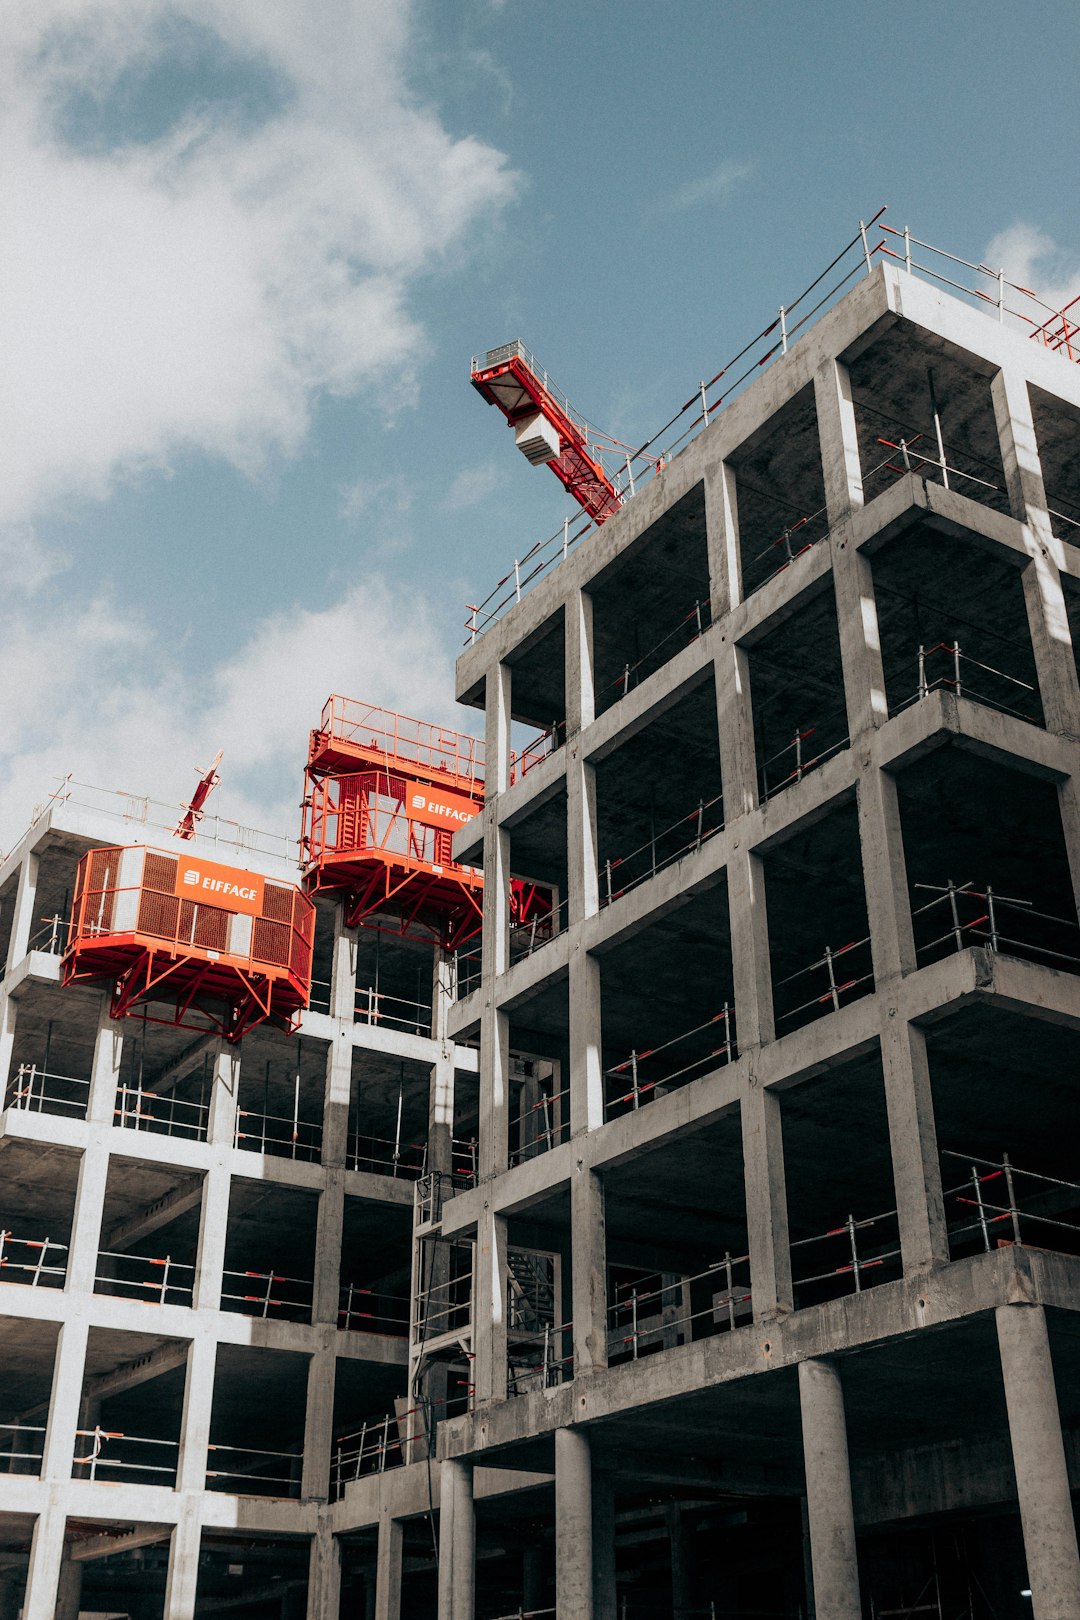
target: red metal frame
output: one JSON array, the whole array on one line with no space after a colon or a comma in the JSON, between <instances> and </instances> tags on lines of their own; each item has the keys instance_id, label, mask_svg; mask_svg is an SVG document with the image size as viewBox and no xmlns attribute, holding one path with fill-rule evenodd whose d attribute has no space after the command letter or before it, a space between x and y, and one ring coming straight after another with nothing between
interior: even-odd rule
<instances>
[{"instance_id":1,"label":"red metal frame","mask_svg":"<svg viewBox=\"0 0 1080 1620\"><path fill-rule=\"evenodd\" d=\"M143 846L112 846L88 851L79 862L69 941L63 960L64 983L112 983L111 1017L139 1016L172 1026L213 1031L233 1043L264 1020L293 1033L309 1000L314 930L314 905L295 885L266 881L260 914L249 918L175 894L177 855Z\"/></svg>"},{"instance_id":2,"label":"red metal frame","mask_svg":"<svg viewBox=\"0 0 1080 1620\"><path fill-rule=\"evenodd\" d=\"M308 891L345 890L345 926L383 927L407 937L436 938L448 949L455 949L480 930L482 910L482 874L451 859L452 827L433 825L410 809L415 788L480 812L483 804L483 745L478 739L334 694L324 707L320 727L311 734L301 842Z\"/></svg>"},{"instance_id":3,"label":"red metal frame","mask_svg":"<svg viewBox=\"0 0 1080 1620\"><path fill-rule=\"evenodd\" d=\"M560 450L557 457L547 463L569 492L599 526L620 508L621 499L605 470L588 445L586 428L574 419L565 401L560 399L544 373L538 372L533 359L519 342L489 352L482 364L473 363L470 380L485 401L498 407L512 427L538 412L558 431Z\"/></svg>"}]
</instances>

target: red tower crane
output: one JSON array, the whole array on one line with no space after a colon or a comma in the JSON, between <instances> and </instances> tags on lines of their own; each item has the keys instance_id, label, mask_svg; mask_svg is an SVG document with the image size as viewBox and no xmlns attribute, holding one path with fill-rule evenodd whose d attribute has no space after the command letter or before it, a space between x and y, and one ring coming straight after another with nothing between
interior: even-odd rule
<instances>
[{"instance_id":1,"label":"red tower crane","mask_svg":"<svg viewBox=\"0 0 1080 1620\"><path fill-rule=\"evenodd\" d=\"M590 426L576 414L528 350L518 340L487 352L482 360L472 360L471 383L488 403L497 406L514 429L517 446L533 465L549 465L566 489L599 526L619 509L622 499L600 461L595 442L590 443Z\"/></svg>"}]
</instances>

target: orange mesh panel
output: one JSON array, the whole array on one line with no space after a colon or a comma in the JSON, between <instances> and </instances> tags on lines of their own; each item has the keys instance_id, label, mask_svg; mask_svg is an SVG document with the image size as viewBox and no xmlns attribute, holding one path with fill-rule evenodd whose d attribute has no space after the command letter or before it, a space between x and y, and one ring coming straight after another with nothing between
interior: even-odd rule
<instances>
[{"instance_id":1,"label":"orange mesh panel","mask_svg":"<svg viewBox=\"0 0 1080 1620\"><path fill-rule=\"evenodd\" d=\"M194 944L209 950L226 951L228 946L229 912L186 900L181 902L179 937L182 942Z\"/></svg>"},{"instance_id":2,"label":"orange mesh panel","mask_svg":"<svg viewBox=\"0 0 1080 1620\"><path fill-rule=\"evenodd\" d=\"M289 964L290 957L289 952L291 930L287 924L271 921L264 918L255 918L253 923L251 956L253 960L286 968Z\"/></svg>"},{"instance_id":3,"label":"orange mesh panel","mask_svg":"<svg viewBox=\"0 0 1080 1620\"><path fill-rule=\"evenodd\" d=\"M264 896L261 916L267 920L279 922L289 922L291 918L293 889L267 882L264 887Z\"/></svg>"},{"instance_id":4,"label":"orange mesh panel","mask_svg":"<svg viewBox=\"0 0 1080 1620\"><path fill-rule=\"evenodd\" d=\"M144 888L140 894L138 914L136 926L138 932L169 940L175 939L180 901L174 895L157 892Z\"/></svg>"},{"instance_id":5,"label":"orange mesh panel","mask_svg":"<svg viewBox=\"0 0 1080 1620\"><path fill-rule=\"evenodd\" d=\"M166 894L173 895L175 890L177 867L176 859L149 850L145 853L142 883L144 889Z\"/></svg>"},{"instance_id":6,"label":"orange mesh panel","mask_svg":"<svg viewBox=\"0 0 1080 1620\"><path fill-rule=\"evenodd\" d=\"M92 851L79 868L84 880L82 894L83 910L77 913L77 928L80 933L110 932L112 925L115 902L115 886L121 851L115 847Z\"/></svg>"},{"instance_id":7,"label":"orange mesh panel","mask_svg":"<svg viewBox=\"0 0 1080 1620\"><path fill-rule=\"evenodd\" d=\"M366 783L374 782L371 776L351 776L340 779L338 787L338 808L336 849L340 851L359 849L365 846L366 814Z\"/></svg>"}]
</instances>

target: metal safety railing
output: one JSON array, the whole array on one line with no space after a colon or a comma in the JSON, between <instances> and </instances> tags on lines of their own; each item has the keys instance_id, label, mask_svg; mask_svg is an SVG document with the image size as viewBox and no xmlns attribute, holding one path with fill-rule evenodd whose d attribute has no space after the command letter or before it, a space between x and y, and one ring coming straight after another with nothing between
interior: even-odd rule
<instances>
[{"instance_id":1,"label":"metal safety railing","mask_svg":"<svg viewBox=\"0 0 1080 1620\"><path fill-rule=\"evenodd\" d=\"M805 775L847 747L850 741L847 734L829 744L822 744L819 725L812 725L805 728L796 727L791 740L762 762L758 768L760 798L763 803L783 790L802 780ZM779 775L771 769L782 761Z\"/></svg>"},{"instance_id":2,"label":"metal safety railing","mask_svg":"<svg viewBox=\"0 0 1080 1620\"><path fill-rule=\"evenodd\" d=\"M545 1324L534 1348L527 1355L519 1351L508 1359L508 1395L514 1397L556 1387L572 1380L574 1375L573 1322Z\"/></svg>"},{"instance_id":3,"label":"metal safety railing","mask_svg":"<svg viewBox=\"0 0 1080 1620\"><path fill-rule=\"evenodd\" d=\"M896 1209L858 1219L851 1213L840 1223L818 1233L791 1241L792 1283L797 1305L802 1306L829 1297L836 1293L857 1292L900 1275L902 1267L897 1213ZM799 1276L796 1267L805 1263L810 1270Z\"/></svg>"},{"instance_id":4,"label":"metal safety railing","mask_svg":"<svg viewBox=\"0 0 1080 1620\"><path fill-rule=\"evenodd\" d=\"M37 951L45 954L62 955L67 946L70 924L70 917L63 917L59 912L39 919L39 927L30 937L27 944L27 951Z\"/></svg>"},{"instance_id":5,"label":"metal safety railing","mask_svg":"<svg viewBox=\"0 0 1080 1620\"><path fill-rule=\"evenodd\" d=\"M602 859L599 869L599 902L602 909L634 888L698 849L723 828L723 796L718 794L708 800L701 799L693 810L656 832L627 855Z\"/></svg>"},{"instance_id":6,"label":"metal safety railing","mask_svg":"<svg viewBox=\"0 0 1080 1620\"><path fill-rule=\"evenodd\" d=\"M425 1143L404 1141L399 1134L394 1138L384 1138L350 1129L346 1152L346 1167L352 1170L415 1180L425 1173L427 1151Z\"/></svg>"},{"instance_id":7,"label":"metal safety railing","mask_svg":"<svg viewBox=\"0 0 1080 1620\"><path fill-rule=\"evenodd\" d=\"M354 1005L354 1021L377 1026L381 1025L422 1036L430 1036L432 1025L432 1005L430 1001L416 1000L383 992L373 985L356 987Z\"/></svg>"},{"instance_id":8,"label":"metal safety railing","mask_svg":"<svg viewBox=\"0 0 1080 1620\"><path fill-rule=\"evenodd\" d=\"M471 1323L473 1272L469 1269L440 1282L427 1282L413 1299L415 1338L422 1341L467 1329Z\"/></svg>"},{"instance_id":9,"label":"metal safety railing","mask_svg":"<svg viewBox=\"0 0 1080 1620\"><path fill-rule=\"evenodd\" d=\"M708 597L697 600L657 642L633 661L627 661L620 673L601 687L596 694L597 713L604 712L664 665L679 652L694 642L712 622L714 606Z\"/></svg>"},{"instance_id":10,"label":"metal safety railing","mask_svg":"<svg viewBox=\"0 0 1080 1620\"><path fill-rule=\"evenodd\" d=\"M632 1050L628 1057L605 1071L605 1117L609 1119L641 1107L661 1095L734 1060L738 1055L735 1032L735 1007L726 1001L720 1010L700 1024L651 1048Z\"/></svg>"},{"instance_id":11,"label":"metal safety railing","mask_svg":"<svg viewBox=\"0 0 1080 1620\"><path fill-rule=\"evenodd\" d=\"M136 1086L120 1086L114 1108L114 1121L120 1127L202 1141L206 1141L210 1106L204 1101L192 1101L179 1098L173 1093L158 1094Z\"/></svg>"},{"instance_id":12,"label":"metal safety railing","mask_svg":"<svg viewBox=\"0 0 1080 1620\"><path fill-rule=\"evenodd\" d=\"M343 1496L347 1485L366 1475L380 1474L405 1462L407 1445L413 1440L426 1439L426 1427L422 1408L412 1408L405 1416L404 1432L396 1414L390 1412L363 1421L360 1427L335 1438L331 1461L331 1495L335 1501Z\"/></svg>"},{"instance_id":13,"label":"metal safety railing","mask_svg":"<svg viewBox=\"0 0 1080 1620\"><path fill-rule=\"evenodd\" d=\"M98 1251L99 1268L105 1261L105 1270L99 1269L95 1277L95 1292L140 1300L159 1305L169 1304L190 1305L193 1297L195 1270L193 1265L173 1260L172 1256L145 1256L122 1252Z\"/></svg>"},{"instance_id":14,"label":"metal safety railing","mask_svg":"<svg viewBox=\"0 0 1080 1620\"><path fill-rule=\"evenodd\" d=\"M461 1000L480 987L482 973L482 942L478 939L459 948L455 954L454 965L455 999Z\"/></svg>"},{"instance_id":15,"label":"metal safety railing","mask_svg":"<svg viewBox=\"0 0 1080 1620\"><path fill-rule=\"evenodd\" d=\"M1017 1166L1006 1152L996 1161L952 1150L943 1150L941 1158L957 1169L962 1165L969 1172L962 1181L943 1189L952 1257L972 1249L988 1252L1001 1246L1032 1244L1038 1247L1076 1253L1080 1246L1080 1183ZM1073 1219L1061 1218L1072 1213Z\"/></svg>"},{"instance_id":16,"label":"metal safety railing","mask_svg":"<svg viewBox=\"0 0 1080 1620\"><path fill-rule=\"evenodd\" d=\"M8 1423L0 1423L0 1474L38 1475L44 1452L45 1426Z\"/></svg>"},{"instance_id":17,"label":"metal safety railing","mask_svg":"<svg viewBox=\"0 0 1080 1620\"><path fill-rule=\"evenodd\" d=\"M221 1309L262 1318L273 1318L304 1322L310 1321L313 1296L313 1281L309 1278L299 1279L275 1271L241 1270L226 1269L223 1274ZM235 1291L225 1292L226 1281Z\"/></svg>"},{"instance_id":18,"label":"metal safety railing","mask_svg":"<svg viewBox=\"0 0 1080 1620\"><path fill-rule=\"evenodd\" d=\"M143 826L164 830L171 834L175 831L177 811L185 809L185 805L170 805L146 796L80 782L70 773L59 779L59 786L34 808L30 822L31 828L47 813L58 805L71 804ZM288 835L264 832L215 815L204 815L198 824L199 845L209 843L240 851L267 854L296 864L299 853L299 840Z\"/></svg>"},{"instance_id":19,"label":"metal safety railing","mask_svg":"<svg viewBox=\"0 0 1080 1620\"><path fill-rule=\"evenodd\" d=\"M484 744L482 739L334 693L327 701L322 712L320 730L328 738L362 748L371 748L397 759L411 761L431 770L444 771L456 777L482 779L484 770Z\"/></svg>"},{"instance_id":20,"label":"metal safety railing","mask_svg":"<svg viewBox=\"0 0 1080 1620\"><path fill-rule=\"evenodd\" d=\"M812 513L801 512L784 525L780 532L753 556L743 562L744 593L748 595L759 589L788 568L798 557L811 550L820 541L828 538L830 533L826 507L822 506ZM759 495L768 493L764 491L754 491Z\"/></svg>"},{"instance_id":21,"label":"metal safety railing","mask_svg":"<svg viewBox=\"0 0 1080 1620\"><path fill-rule=\"evenodd\" d=\"M140 1436L105 1429L99 1426L76 1430L76 1451L73 1461L72 1474L74 1478L95 1481L101 1478L115 1484L123 1481L171 1486L175 1484L179 1451L178 1442Z\"/></svg>"},{"instance_id":22,"label":"metal safety railing","mask_svg":"<svg viewBox=\"0 0 1080 1620\"><path fill-rule=\"evenodd\" d=\"M568 927L568 900L565 898L545 912L535 911L525 920L509 927L509 962L513 964L533 954L538 948L563 934Z\"/></svg>"},{"instance_id":23,"label":"metal safety railing","mask_svg":"<svg viewBox=\"0 0 1080 1620\"><path fill-rule=\"evenodd\" d=\"M1043 961L1071 972L1080 970L1080 927L1074 919L1043 912L1026 899L1002 895L989 885L980 890L970 883L956 884L951 879L943 886L917 882L913 888L935 895L924 906L912 909L917 957L934 958L978 944L993 951Z\"/></svg>"},{"instance_id":24,"label":"metal safety railing","mask_svg":"<svg viewBox=\"0 0 1080 1620\"><path fill-rule=\"evenodd\" d=\"M725 1253L722 1259L693 1275L669 1274L669 1281L654 1281L661 1273L648 1273L643 1287L641 1278L622 1282L612 1278L616 1298L607 1310L608 1358L610 1363L639 1356L734 1329L740 1321L750 1319L752 1299L749 1278L749 1255Z\"/></svg>"},{"instance_id":25,"label":"metal safety railing","mask_svg":"<svg viewBox=\"0 0 1080 1620\"><path fill-rule=\"evenodd\" d=\"M510 1164L515 1165L537 1156L568 1140L570 1135L569 1102L569 1086L558 1090L544 1091L533 1101L525 1103L524 1099L527 1094L522 1088L522 1105L509 1119Z\"/></svg>"},{"instance_id":26,"label":"metal safety railing","mask_svg":"<svg viewBox=\"0 0 1080 1620\"><path fill-rule=\"evenodd\" d=\"M322 1126L319 1122L304 1120L299 1117L299 1100L297 1095L294 1100L294 1112L289 1116L279 1116L247 1109L237 1109L233 1144L237 1149L306 1162L320 1163L322 1146Z\"/></svg>"},{"instance_id":27,"label":"metal safety railing","mask_svg":"<svg viewBox=\"0 0 1080 1620\"><path fill-rule=\"evenodd\" d=\"M241 1495L266 1495L280 1497L294 1497L300 1495L304 1450L284 1451L211 1443L208 1448L208 1462L216 1465L206 1470L207 1489L224 1490Z\"/></svg>"},{"instance_id":28,"label":"metal safety railing","mask_svg":"<svg viewBox=\"0 0 1080 1620\"><path fill-rule=\"evenodd\" d=\"M48 1238L23 1238L6 1229L0 1229L0 1282L37 1287L63 1287L66 1276L68 1245Z\"/></svg>"},{"instance_id":29,"label":"metal safety railing","mask_svg":"<svg viewBox=\"0 0 1080 1620\"><path fill-rule=\"evenodd\" d=\"M862 473L863 497L868 500L890 484L891 480L909 475L936 482L993 509L1008 512L1010 507L1008 492L1002 481L1001 464L989 461L963 444L951 441L946 448L940 414L932 400L933 428L929 431L904 423L873 407L863 404L857 407L858 417L871 416L890 424L892 436L878 435L875 440L878 450L885 450L885 456Z\"/></svg>"},{"instance_id":30,"label":"metal safety railing","mask_svg":"<svg viewBox=\"0 0 1080 1620\"><path fill-rule=\"evenodd\" d=\"M562 719L554 722L531 738L518 750L511 750L508 761L509 785L513 785L532 769L557 751L565 743L567 735L566 720Z\"/></svg>"},{"instance_id":31,"label":"metal safety railing","mask_svg":"<svg viewBox=\"0 0 1080 1620\"><path fill-rule=\"evenodd\" d=\"M1041 709L1038 686L962 652L959 641L955 639L930 645L919 644L917 656L918 685L914 700L922 699L939 690L949 691L959 698L965 698L1004 713L1041 724Z\"/></svg>"},{"instance_id":32,"label":"metal safety railing","mask_svg":"<svg viewBox=\"0 0 1080 1620\"><path fill-rule=\"evenodd\" d=\"M812 994L795 1005L776 1009L775 1020L777 1028L796 1019L807 1022L814 1018L840 1009L841 1005L868 993L874 982L872 966L870 937L866 936L835 948L825 945L822 955L809 964L775 983L775 993L796 984L801 988L795 994L802 994L803 980Z\"/></svg>"},{"instance_id":33,"label":"metal safety railing","mask_svg":"<svg viewBox=\"0 0 1080 1620\"><path fill-rule=\"evenodd\" d=\"M395 1296L383 1294L368 1287L350 1282L342 1285L339 1292L338 1327L342 1330L396 1337L407 1337L409 1328L409 1300L407 1296Z\"/></svg>"},{"instance_id":34,"label":"metal safety railing","mask_svg":"<svg viewBox=\"0 0 1080 1620\"><path fill-rule=\"evenodd\" d=\"M40 1113L54 1113L80 1118L85 1117L89 1094L90 1079L59 1074L33 1064L22 1063L8 1079L4 1094L4 1107Z\"/></svg>"}]
</instances>

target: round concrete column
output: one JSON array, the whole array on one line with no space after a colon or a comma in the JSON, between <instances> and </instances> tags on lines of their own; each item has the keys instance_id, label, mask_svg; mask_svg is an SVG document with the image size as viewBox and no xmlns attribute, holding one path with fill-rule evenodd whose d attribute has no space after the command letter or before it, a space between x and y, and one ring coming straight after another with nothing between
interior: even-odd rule
<instances>
[{"instance_id":1,"label":"round concrete column","mask_svg":"<svg viewBox=\"0 0 1080 1620\"><path fill-rule=\"evenodd\" d=\"M998 1306L996 1321L1034 1620L1073 1620L1080 1615L1080 1564L1045 1316L1042 1306Z\"/></svg>"},{"instance_id":2,"label":"round concrete column","mask_svg":"<svg viewBox=\"0 0 1080 1620\"><path fill-rule=\"evenodd\" d=\"M810 1360L798 1365L812 1567L816 1611L821 1620L862 1620L843 1394L838 1371L830 1361Z\"/></svg>"},{"instance_id":3,"label":"round concrete column","mask_svg":"<svg viewBox=\"0 0 1080 1620\"><path fill-rule=\"evenodd\" d=\"M590 1443L587 1434L576 1429L562 1428L555 1432L556 1541L556 1598L557 1620L594 1620L592 1478Z\"/></svg>"},{"instance_id":4,"label":"round concrete column","mask_svg":"<svg viewBox=\"0 0 1080 1620\"><path fill-rule=\"evenodd\" d=\"M475 1532L472 1464L448 1458L440 1464L440 1494L438 1620L474 1620L475 1568Z\"/></svg>"}]
</instances>

